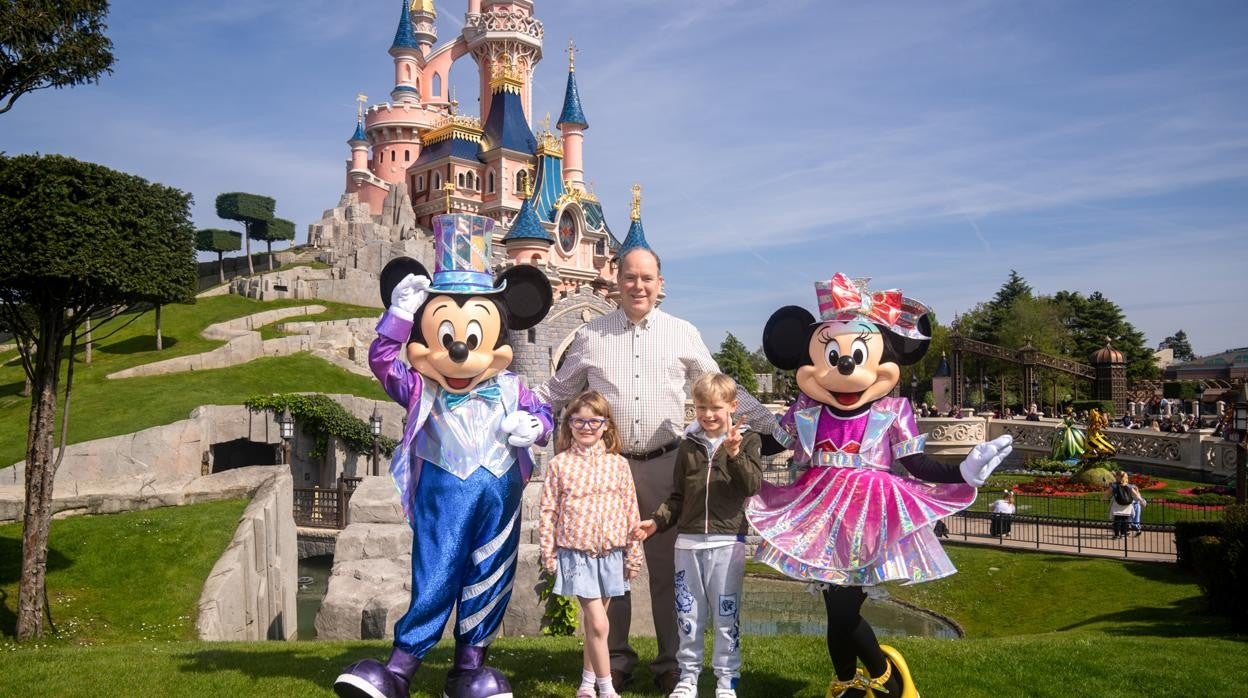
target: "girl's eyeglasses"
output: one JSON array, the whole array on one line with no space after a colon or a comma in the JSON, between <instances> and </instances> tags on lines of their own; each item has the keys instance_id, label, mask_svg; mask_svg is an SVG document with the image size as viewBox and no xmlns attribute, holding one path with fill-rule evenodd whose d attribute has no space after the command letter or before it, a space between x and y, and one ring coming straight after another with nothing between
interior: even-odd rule
<instances>
[{"instance_id":1,"label":"girl's eyeglasses","mask_svg":"<svg viewBox=\"0 0 1248 698\"><path fill-rule=\"evenodd\" d=\"M575 417L571 417L567 420L569 425L576 429L587 429L591 431L596 431L602 427L608 421L604 418L594 418L586 419Z\"/></svg>"}]
</instances>

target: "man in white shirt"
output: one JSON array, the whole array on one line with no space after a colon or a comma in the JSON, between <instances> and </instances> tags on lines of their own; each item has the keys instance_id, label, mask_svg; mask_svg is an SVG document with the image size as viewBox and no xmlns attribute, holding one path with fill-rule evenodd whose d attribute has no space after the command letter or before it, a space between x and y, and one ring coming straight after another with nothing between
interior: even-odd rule
<instances>
[{"instance_id":1,"label":"man in white shirt","mask_svg":"<svg viewBox=\"0 0 1248 698\"><path fill-rule=\"evenodd\" d=\"M636 486L640 512L652 512L672 493L676 448L685 427L685 382L719 369L695 327L656 308L663 282L660 259L649 247L635 247L622 252L617 275L620 308L587 324L577 332L556 375L533 391L557 412L570 400L586 389L600 392L612 406L624 454L628 458ZM650 666L657 686L668 694L680 679L675 656L678 648L674 593L674 545L676 528L649 538L644 545L659 654ZM614 599L608 609L612 676L617 691L629 682L639 658L628 642L631 619L631 598L627 595ZM738 388L738 414L744 415L751 428L763 434L773 433L775 417L747 392Z\"/></svg>"}]
</instances>

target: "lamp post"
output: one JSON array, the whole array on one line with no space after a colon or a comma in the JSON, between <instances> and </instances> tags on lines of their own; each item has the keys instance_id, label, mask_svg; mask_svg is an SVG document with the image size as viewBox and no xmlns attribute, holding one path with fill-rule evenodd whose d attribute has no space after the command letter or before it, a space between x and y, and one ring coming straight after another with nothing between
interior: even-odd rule
<instances>
[{"instance_id":1,"label":"lamp post","mask_svg":"<svg viewBox=\"0 0 1248 698\"><path fill-rule=\"evenodd\" d=\"M1195 406L1196 428L1200 428L1201 424L1200 421L1202 409L1202 398L1205 388L1202 381L1198 381L1196 388L1196 404Z\"/></svg>"},{"instance_id":2,"label":"lamp post","mask_svg":"<svg viewBox=\"0 0 1248 698\"><path fill-rule=\"evenodd\" d=\"M369 421L372 437L372 475L376 476L379 475L379 439L381 432L382 418L377 409L376 405L374 411L370 417Z\"/></svg>"},{"instance_id":3,"label":"lamp post","mask_svg":"<svg viewBox=\"0 0 1248 698\"><path fill-rule=\"evenodd\" d=\"M963 387L961 404L958 405L959 412L970 401L970 380L969 375L963 375Z\"/></svg>"},{"instance_id":4,"label":"lamp post","mask_svg":"<svg viewBox=\"0 0 1248 698\"><path fill-rule=\"evenodd\" d=\"M1236 503L1242 505L1246 503L1246 483L1248 483L1248 432L1248 383L1242 383L1239 392L1235 396L1235 402L1233 408L1233 428L1237 443L1236 476Z\"/></svg>"},{"instance_id":5,"label":"lamp post","mask_svg":"<svg viewBox=\"0 0 1248 698\"><path fill-rule=\"evenodd\" d=\"M912 375L910 383L911 392L910 393L910 398L913 405L917 397L918 382L917 375Z\"/></svg>"},{"instance_id":6,"label":"lamp post","mask_svg":"<svg viewBox=\"0 0 1248 698\"><path fill-rule=\"evenodd\" d=\"M1033 374L1031 382L1031 398L1032 404L1036 404L1039 399L1040 384L1038 378ZM1027 409L1030 411L1030 404Z\"/></svg>"},{"instance_id":7,"label":"lamp post","mask_svg":"<svg viewBox=\"0 0 1248 698\"><path fill-rule=\"evenodd\" d=\"M293 430L294 420L288 408L285 408L282 413L278 418L280 436L282 440L282 464L290 464L290 442L293 437Z\"/></svg>"}]
</instances>

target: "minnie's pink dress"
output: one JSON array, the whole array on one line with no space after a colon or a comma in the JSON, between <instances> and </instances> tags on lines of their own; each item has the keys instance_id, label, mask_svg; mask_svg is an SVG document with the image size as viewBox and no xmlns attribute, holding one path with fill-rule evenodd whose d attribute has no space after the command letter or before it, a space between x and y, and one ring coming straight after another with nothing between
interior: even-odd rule
<instances>
[{"instance_id":1,"label":"minnie's pink dress","mask_svg":"<svg viewBox=\"0 0 1248 698\"><path fill-rule=\"evenodd\" d=\"M793 439L794 459L800 465L811 466L790 486L775 486L764 482L761 491L747 502L746 515L763 540L756 553L756 559L793 578L850 586L873 585L896 579L910 583L946 577L956 571L931 529L937 520L968 507L975 500L976 488L967 484L934 484L891 473L894 460L922 452L926 437L919 433L911 405L905 398L881 398L861 415L845 419L802 393L779 422L782 429Z\"/></svg>"}]
</instances>

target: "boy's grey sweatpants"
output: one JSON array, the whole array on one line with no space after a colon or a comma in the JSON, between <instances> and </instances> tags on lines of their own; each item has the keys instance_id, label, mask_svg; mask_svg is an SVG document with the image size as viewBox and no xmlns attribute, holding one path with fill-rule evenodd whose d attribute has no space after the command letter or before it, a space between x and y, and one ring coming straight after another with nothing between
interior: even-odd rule
<instances>
[{"instance_id":1,"label":"boy's grey sweatpants","mask_svg":"<svg viewBox=\"0 0 1248 698\"><path fill-rule=\"evenodd\" d=\"M711 665L719 687L736 689L741 664L740 650L739 607L744 575L745 547L744 542L734 542L717 547L675 550L675 597L679 643L677 658L682 680L696 680L701 671L704 641L703 634L709 624L713 629L714 637Z\"/></svg>"}]
</instances>

